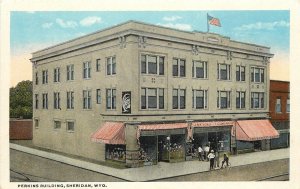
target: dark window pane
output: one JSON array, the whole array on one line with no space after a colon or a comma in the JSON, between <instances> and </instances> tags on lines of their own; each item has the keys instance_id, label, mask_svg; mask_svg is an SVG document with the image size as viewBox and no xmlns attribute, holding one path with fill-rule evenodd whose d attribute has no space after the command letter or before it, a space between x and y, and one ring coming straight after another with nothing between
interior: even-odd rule
<instances>
[{"instance_id":1,"label":"dark window pane","mask_svg":"<svg viewBox=\"0 0 300 189\"><path fill-rule=\"evenodd\" d=\"M181 77L185 77L185 61L184 60L180 60L180 75Z\"/></svg>"},{"instance_id":2,"label":"dark window pane","mask_svg":"<svg viewBox=\"0 0 300 189\"><path fill-rule=\"evenodd\" d=\"M199 78L204 78L204 69L203 68L197 67L196 70L196 77Z\"/></svg>"},{"instance_id":3,"label":"dark window pane","mask_svg":"<svg viewBox=\"0 0 300 189\"><path fill-rule=\"evenodd\" d=\"M221 97L221 108L227 108L228 106L227 101L227 97Z\"/></svg>"},{"instance_id":4,"label":"dark window pane","mask_svg":"<svg viewBox=\"0 0 300 189\"><path fill-rule=\"evenodd\" d=\"M157 74L157 64L156 63L148 62L148 73L151 74Z\"/></svg>"},{"instance_id":5,"label":"dark window pane","mask_svg":"<svg viewBox=\"0 0 300 189\"><path fill-rule=\"evenodd\" d=\"M159 57L159 75L164 75L164 57Z\"/></svg>"},{"instance_id":6,"label":"dark window pane","mask_svg":"<svg viewBox=\"0 0 300 189\"><path fill-rule=\"evenodd\" d=\"M178 61L179 60L175 59L173 61L173 76L178 76Z\"/></svg>"},{"instance_id":7,"label":"dark window pane","mask_svg":"<svg viewBox=\"0 0 300 189\"><path fill-rule=\"evenodd\" d=\"M159 109L164 109L164 90L163 89L159 89Z\"/></svg>"},{"instance_id":8,"label":"dark window pane","mask_svg":"<svg viewBox=\"0 0 300 189\"><path fill-rule=\"evenodd\" d=\"M196 97L196 109L203 109L204 107L204 98L202 97Z\"/></svg>"}]
</instances>

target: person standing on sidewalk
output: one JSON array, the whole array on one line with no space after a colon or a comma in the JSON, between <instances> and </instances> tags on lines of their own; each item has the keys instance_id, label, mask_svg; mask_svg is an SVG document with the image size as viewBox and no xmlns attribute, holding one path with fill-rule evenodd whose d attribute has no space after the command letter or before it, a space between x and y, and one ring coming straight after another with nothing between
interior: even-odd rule
<instances>
[{"instance_id":1,"label":"person standing on sidewalk","mask_svg":"<svg viewBox=\"0 0 300 189\"><path fill-rule=\"evenodd\" d=\"M199 144L198 151L199 161L204 161L203 157L204 153L203 155L204 152L200 145Z\"/></svg>"},{"instance_id":2,"label":"person standing on sidewalk","mask_svg":"<svg viewBox=\"0 0 300 189\"><path fill-rule=\"evenodd\" d=\"M211 150L211 152L207 155L209 156L207 156L210 162L210 170L213 170L214 168L215 155L213 150Z\"/></svg>"},{"instance_id":3,"label":"person standing on sidewalk","mask_svg":"<svg viewBox=\"0 0 300 189\"><path fill-rule=\"evenodd\" d=\"M208 161L208 158L207 158L209 151L210 150L208 145L206 145L204 149L204 159Z\"/></svg>"},{"instance_id":4,"label":"person standing on sidewalk","mask_svg":"<svg viewBox=\"0 0 300 189\"><path fill-rule=\"evenodd\" d=\"M219 158L219 151L217 150L216 149L215 156L214 168L218 167L219 168L220 161Z\"/></svg>"}]
</instances>

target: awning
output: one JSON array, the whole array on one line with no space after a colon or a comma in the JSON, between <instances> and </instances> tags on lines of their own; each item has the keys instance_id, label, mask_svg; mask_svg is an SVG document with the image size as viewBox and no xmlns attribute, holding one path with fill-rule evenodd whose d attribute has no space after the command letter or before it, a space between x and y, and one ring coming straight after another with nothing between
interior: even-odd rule
<instances>
[{"instance_id":1,"label":"awning","mask_svg":"<svg viewBox=\"0 0 300 189\"><path fill-rule=\"evenodd\" d=\"M234 122L232 121L213 121L209 122L194 122L192 123L192 127L215 127L226 126L230 126L234 125Z\"/></svg>"},{"instance_id":2,"label":"awning","mask_svg":"<svg viewBox=\"0 0 300 189\"><path fill-rule=\"evenodd\" d=\"M239 120L241 121L237 121L236 130L236 140L249 141L263 140L265 139L278 138L279 136L279 134L275 128L274 128L269 120Z\"/></svg>"},{"instance_id":3,"label":"awning","mask_svg":"<svg viewBox=\"0 0 300 189\"><path fill-rule=\"evenodd\" d=\"M170 123L168 124L155 124L139 125L138 127L137 134L137 138L139 138L141 134L141 131L152 131L161 130L178 129L186 129L187 127L187 123Z\"/></svg>"},{"instance_id":4,"label":"awning","mask_svg":"<svg viewBox=\"0 0 300 189\"><path fill-rule=\"evenodd\" d=\"M91 135L91 138L93 142L98 142L108 144L125 144L125 128L124 123L120 122L105 122L103 126L101 128Z\"/></svg>"}]
</instances>

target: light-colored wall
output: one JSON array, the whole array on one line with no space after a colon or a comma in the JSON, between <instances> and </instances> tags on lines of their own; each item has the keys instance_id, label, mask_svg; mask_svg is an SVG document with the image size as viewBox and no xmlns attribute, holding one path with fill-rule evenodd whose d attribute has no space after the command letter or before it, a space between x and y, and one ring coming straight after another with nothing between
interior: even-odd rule
<instances>
[{"instance_id":1,"label":"light-colored wall","mask_svg":"<svg viewBox=\"0 0 300 189\"><path fill-rule=\"evenodd\" d=\"M35 81L35 72L39 73L39 84L34 86L34 94L39 94L39 109L33 111L33 117L39 119L39 128L33 130L33 141L35 145L55 150L99 160L104 160L104 153L105 145L92 142L90 138L91 134L101 127L104 121L144 122L174 121L184 121L188 119L196 120L235 119L264 118L268 117L269 75L269 64L263 63L263 58L258 56L241 54L236 52L232 53L232 60L228 59L227 51L220 49L213 49L204 47L198 48L198 55L192 53L192 44L165 41L155 38L148 37L145 44L139 43L139 35L128 35L124 46L118 38L106 42L79 49L75 51L40 60L40 56L47 56L47 52L52 54L58 47L34 53L32 58L37 61L37 66L33 66L33 81ZM165 88L165 110L140 110L141 87ZM161 55L165 57L165 75L161 76L153 75L145 75L140 73L140 57L141 53ZM208 110L193 110L192 105L192 89L201 89L208 89ZM172 110L172 88L186 88L186 110ZM146 30L140 34L148 35L147 31L154 33L162 33L171 32L170 35L180 37L177 31L153 27L141 25L136 25L132 23L115 29L120 32L131 27L135 29ZM208 79L192 79L192 60L202 60L208 62ZM231 108L224 110L217 109L217 90L232 90ZM173 57L186 59L186 78L173 78L172 73L172 63ZM250 82L250 66L256 66L265 67L265 84L254 84ZM250 92L265 92L265 109L250 109ZM231 64L231 81L217 81L217 62ZM132 106L131 115L122 115L121 104L122 91L131 91ZM106 88L117 88L116 110L106 110ZM243 111L235 109L235 90L246 90L246 107ZM106 76L106 57L116 56L117 65L116 70L117 74L112 76ZM92 90L92 110L83 109L82 90ZM246 82L235 82L235 73L236 65L246 65ZM74 91L75 102L73 110L66 110L66 94L69 90ZM83 65L84 61L91 61L91 79L83 79ZM66 66L70 64L74 64L75 81L66 81ZM61 102L61 110L53 110L53 92L60 92ZM60 66L61 80L58 84L53 82L53 69ZM75 120L75 132L66 132L66 120ZM42 93L48 92L48 110L42 109ZM48 68L48 84L42 84L42 72ZM96 89L101 89L102 104L96 104ZM62 128L57 130L54 129L54 119L62 120ZM101 71L96 73L96 61L101 58ZM233 46L240 46L244 48L250 45L233 42ZM181 34L192 40L191 32ZM229 44L229 39L224 38L224 45ZM104 32L99 37L108 36L108 32ZM251 46L251 54L258 46ZM81 38L79 40L91 40L91 35L87 39ZM63 47L68 47L69 43L64 43ZM200 37L206 37L202 33ZM262 47L264 52L268 50Z\"/></svg>"}]
</instances>

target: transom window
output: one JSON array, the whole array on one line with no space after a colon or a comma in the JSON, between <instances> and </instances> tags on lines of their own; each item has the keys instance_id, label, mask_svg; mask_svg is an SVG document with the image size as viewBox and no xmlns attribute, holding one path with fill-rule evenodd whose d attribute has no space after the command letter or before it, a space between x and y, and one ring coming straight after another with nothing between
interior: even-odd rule
<instances>
[{"instance_id":1,"label":"transom window","mask_svg":"<svg viewBox=\"0 0 300 189\"><path fill-rule=\"evenodd\" d=\"M84 62L83 65L83 77L84 79L88 79L91 78L91 63L89 62Z\"/></svg>"},{"instance_id":2,"label":"transom window","mask_svg":"<svg viewBox=\"0 0 300 189\"><path fill-rule=\"evenodd\" d=\"M107 75L115 75L116 73L116 57L114 56L115 57L110 57L106 58L106 67L107 67L106 71Z\"/></svg>"},{"instance_id":3,"label":"transom window","mask_svg":"<svg viewBox=\"0 0 300 189\"><path fill-rule=\"evenodd\" d=\"M252 67L251 68L251 82L264 83L264 68Z\"/></svg>"},{"instance_id":4,"label":"transom window","mask_svg":"<svg viewBox=\"0 0 300 189\"><path fill-rule=\"evenodd\" d=\"M182 59L174 58L173 61L173 76L184 77L186 76L186 64L184 59Z\"/></svg>"},{"instance_id":5,"label":"transom window","mask_svg":"<svg viewBox=\"0 0 300 189\"><path fill-rule=\"evenodd\" d=\"M106 109L111 110L116 109L116 89L106 89Z\"/></svg>"},{"instance_id":6,"label":"transom window","mask_svg":"<svg viewBox=\"0 0 300 189\"><path fill-rule=\"evenodd\" d=\"M67 109L74 109L74 92L72 91L68 91L67 94Z\"/></svg>"},{"instance_id":7,"label":"transom window","mask_svg":"<svg viewBox=\"0 0 300 189\"><path fill-rule=\"evenodd\" d=\"M231 91L218 91L217 106L218 108L223 109L227 109L231 107Z\"/></svg>"},{"instance_id":8,"label":"transom window","mask_svg":"<svg viewBox=\"0 0 300 189\"><path fill-rule=\"evenodd\" d=\"M54 109L60 109L60 93L58 92L54 92Z\"/></svg>"},{"instance_id":9,"label":"transom window","mask_svg":"<svg viewBox=\"0 0 300 189\"><path fill-rule=\"evenodd\" d=\"M245 92L243 91L237 91L236 94L236 108L239 109L245 108Z\"/></svg>"},{"instance_id":10,"label":"transom window","mask_svg":"<svg viewBox=\"0 0 300 189\"><path fill-rule=\"evenodd\" d=\"M141 73L144 74L153 74L164 75L164 58L163 56L149 55L143 55L145 54L141 55Z\"/></svg>"},{"instance_id":11,"label":"transom window","mask_svg":"<svg viewBox=\"0 0 300 189\"><path fill-rule=\"evenodd\" d=\"M160 88L142 88L141 91L141 109L164 109L164 89Z\"/></svg>"},{"instance_id":12,"label":"transom window","mask_svg":"<svg viewBox=\"0 0 300 189\"><path fill-rule=\"evenodd\" d=\"M218 71L217 69L218 73L217 72L218 76L218 79L221 80L228 80L232 79L230 77L231 73L230 68L231 70L231 66L227 64L218 64Z\"/></svg>"},{"instance_id":13,"label":"transom window","mask_svg":"<svg viewBox=\"0 0 300 189\"><path fill-rule=\"evenodd\" d=\"M54 71L54 82L60 82L60 68L55 68Z\"/></svg>"},{"instance_id":14,"label":"transom window","mask_svg":"<svg viewBox=\"0 0 300 189\"><path fill-rule=\"evenodd\" d=\"M257 109L261 109L264 108L264 93L262 92L252 92L251 95L251 108Z\"/></svg>"},{"instance_id":15,"label":"transom window","mask_svg":"<svg viewBox=\"0 0 300 189\"><path fill-rule=\"evenodd\" d=\"M83 109L90 109L92 108L91 101L91 90L83 90Z\"/></svg>"},{"instance_id":16,"label":"transom window","mask_svg":"<svg viewBox=\"0 0 300 189\"><path fill-rule=\"evenodd\" d=\"M199 61L193 61L192 72L192 77L195 78L207 78L207 62Z\"/></svg>"},{"instance_id":17,"label":"transom window","mask_svg":"<svg viewBox=\"0 0 300 189\"><path fill-rule=\"evenodd\" d=\"M173 95L172 93L173 99L173 109L185 109L186 107L186 90L184 89L173 89Z\"/></svg>"},{"instance_id":18,"label":"transom window","mask_svg":"<svg viewBox=\"0 0 300 189\"><path fill-rule=\"evenodd\" d=\"M236 81L245 81L245 66L236 66Z\"/></svg>"},{"instance_id":19,"label":"transom window","mask_svg":"<svg viewBox=\"0 0 300 189\"><path fill-rule=\"evenodd\" d=\"M70 80L74 80L74 65L73 64L71 65L67 65L67 80L69 81Z\"/></svg>"},{"instance_id":20,"label":"transom window","mask_svg":"<svg viewBox=\"0 0 300 189\"><path fill-rule=\"evenodd\" d=\"M193 103L193 108L198 109L206 109L207 107L208 102L207 99L207 90L194 90L192 91L193 93L192 101Z\"/></svg>"}]
</instances>

